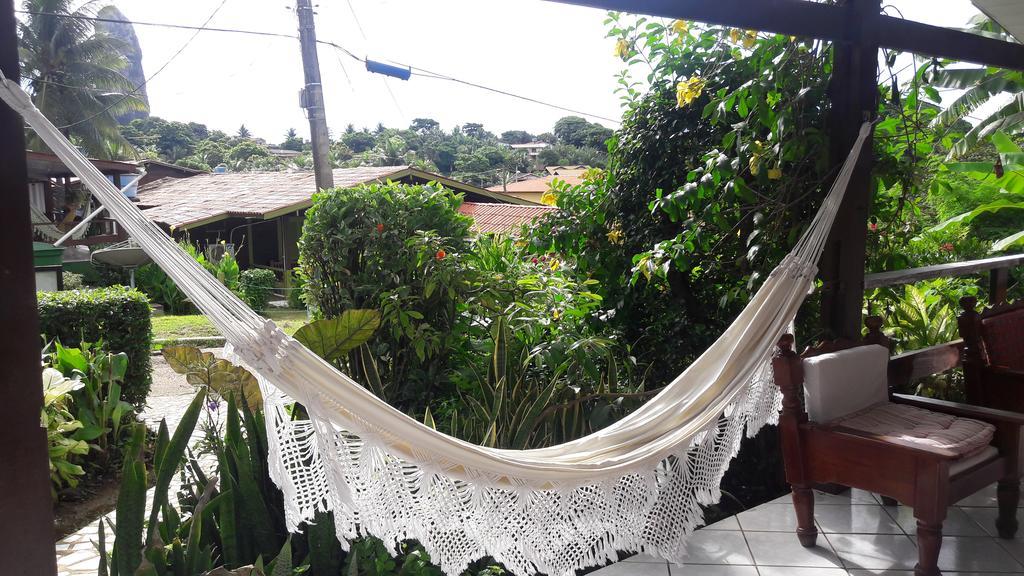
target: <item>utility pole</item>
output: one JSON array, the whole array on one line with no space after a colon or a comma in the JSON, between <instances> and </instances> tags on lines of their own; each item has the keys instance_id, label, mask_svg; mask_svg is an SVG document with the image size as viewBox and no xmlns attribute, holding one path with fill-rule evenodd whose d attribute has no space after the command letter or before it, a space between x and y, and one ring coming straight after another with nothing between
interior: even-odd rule
<instances>
[{"instance_id":1,"label":"utility pole","mask_svg":"<svg viewBox=\"0 0 1024 576\"><path fill-rule=\"evenodd\" d=\"M310 126L312 154L317 189L334 188L333 174L329 156L329 139L318 58L313 8L310 0L296 0L296 8L299 24L299 35L304 72L305 86L301 95L301 105L306 110Z\"/></svg>"}]
</instances>

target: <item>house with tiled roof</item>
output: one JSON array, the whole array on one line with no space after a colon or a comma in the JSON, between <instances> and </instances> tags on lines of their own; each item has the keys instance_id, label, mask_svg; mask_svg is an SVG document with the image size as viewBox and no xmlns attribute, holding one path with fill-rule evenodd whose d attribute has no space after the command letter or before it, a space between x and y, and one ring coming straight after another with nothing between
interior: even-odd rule
<instances>
[{"instance_id":1,"label":"house with tiled roof","mask_svg":"<svg viewBox=\"0 0 1024 576\"><path fill-rule=\"evenodd\" d=\"M591 168L587 166L552 166L546 168L544 177L530 176L518 181L490 187L489 191L501 193L534 203L540 204L542 196L549 191L553 182L559 180L571 185L577 185L583 182L584 174Z\"/></svg>"},{"instance_id":2,"label":"house with tiled roof","mask_svg":"<svg viewBox=\"0 0 1024 576\"><path fill-rule=\"evenodd\" d=\"M298 246L305 210L311 206L315 185L313 172L244 172L199 174L186 178L165 178L139 188L139 206L148 218L164 227L180 238L187 235L190 241L206 246L223 242L233 248L241 267L262 267L285 273L297 264ZM474 230L490 232L509 232L533 220L540 212L531 208L540 208L528 200L481 188L407 166L383 166L334 169L335 186L341 188L386 181L410 184L438 183L464 195L463 212L480 221ZM504 212L490 206L505 206Z\"/></svg>"}]
</instances>

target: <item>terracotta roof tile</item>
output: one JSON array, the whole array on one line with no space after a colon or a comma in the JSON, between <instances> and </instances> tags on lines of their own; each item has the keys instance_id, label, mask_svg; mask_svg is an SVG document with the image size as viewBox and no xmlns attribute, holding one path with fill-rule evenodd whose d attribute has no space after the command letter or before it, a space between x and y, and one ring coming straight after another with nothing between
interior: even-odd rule
<instances>
[{"instance_id":1,"label":"terracotta roof tile","mask_svg":"<svg viewBox=\"0 0 1024 576\"><path fill-rule=\"evenodd\" d=\"M474 219L473 230L482 233L509 233L514 232L524 225L529 224L546 214L557 211L557 208L550 206L531 206L464 202L460 208L460 212Z\"/></svg>"},{"instance_id":2,"label":"terracotta roof tile","mask_svg":"<svg viewBox=\"0 0 1024 576\"><path fill-rule=\"evenodd\" d=\"M550 188L552 183L557 179L565 182L570 185L579 185L583 180L581 172L580 174L556 175L551 175L538 178L533 178L503 185L498 185L487 188L491 191L506 193L522 193L537 192L542 193L547 192Z\"/></svg>"}]
</instances>

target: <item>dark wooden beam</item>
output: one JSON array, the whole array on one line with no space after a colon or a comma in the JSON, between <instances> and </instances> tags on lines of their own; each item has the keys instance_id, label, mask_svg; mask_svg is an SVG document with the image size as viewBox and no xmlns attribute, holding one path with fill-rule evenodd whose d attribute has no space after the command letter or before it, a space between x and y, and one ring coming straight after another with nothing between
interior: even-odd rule
<instances>
[{"instance_id":1,"label":"dark wooden beam","mask_svg":"<svg viewBox=\"0 0 1024 576\"><path fill-rule=\"evenodd\" d=\"M549 0L562 3L586 6L607 10L666 17L746 29L765 31L795 36L820 38L828 40L845 40L847 36L847 24L843 19L843 13L831 6L800 0Z\"/></svg>"},{"instance_id":2,"label":"dark wooden beam","mask_svg":"<svg viewBox=\"0 0 1024 576\"><path fill-rule=\"evenodd\" d=\"M870 212L872 181L871 173L874 161L872 142L869 138L850 181L819 266L822 285L822 327L834 336L855 340L861 337L861 330L868 216ZM878 101L877 75L878 63L878 46L862 35L866 22L880 10L881 0L842 0L836 9L845 12L853 42L836 44L834 51L833 72L829 89L832 106L829 119L830 153L832 165L837 170L845 161L865 121L872 120L877 113Z\"/></svg>"},{"instance_id":3,"label":"dark wooden beam","mask_svg":"<svg viewBox=\"0 0 1024 576\"><path fill-rule=\"evenodd\" d=\"M548 0L557 2L625 12L696 21L719 25L846 43L854 41L851 22L845 18L841 8L802 0ZM1024 70L1024 45L989 38L969 33L874 13L864 16L867 20L863 28L863 40L878 46L922 55L1011 69Z\"/></svg>"},{"instance_id":4,"label":"dark wooden beam","mask_svg":"<svg viewBox=\"0 0 1024 576\"><path fill-rule=\"evenodd\" d=\"M42 398L40 363L40 341L36 303L31 224L24 137L24 124L21 118L4 104L0 104L0 192L3 208L0 212L0 315L0 351L3 368L0 372L0 511L0 574L16 576L44 576L56 574L55 544L46 432L40 425ZM16 28L13 0L0 0L0 69L6 77L17 81L19 74Z\"/></svg>"}]
</instances>

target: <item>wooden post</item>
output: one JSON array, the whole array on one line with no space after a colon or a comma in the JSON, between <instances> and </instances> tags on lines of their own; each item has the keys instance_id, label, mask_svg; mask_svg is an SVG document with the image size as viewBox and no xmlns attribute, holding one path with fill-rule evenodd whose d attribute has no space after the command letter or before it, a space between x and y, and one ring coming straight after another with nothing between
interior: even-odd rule
<instances>
[{"instance_id":1,"label":"wooden post","mask_svg":"<svg viewBox=\"0 0 1024 576\"><path fill-rule=\"evenodd\" d=\"M995 307L1006 303L1009 280L1009 268L995 268L990 271L989 305Z\"/></svg>"},{"instance_id":2,"label":"wooden post","mask_svg":"<svg viewBox=\"0 0 1024 576\"><path fill-rule=\"evenodd\" d=\"M4 328L0 336L3 369L0 374L0 487L0 574L15 576L43 576L56 575L55 542L46 435L40 424L42 401L40 362L40 342L36 299L23 120L6 105L0 103L0 173L4 208L0 213L0 292L0 323ZM0 68L6 77L16 82L20 79L13 0L4 0L0 6Z\"/></svg>"},{"instance_id":3,"label":"wooden post","mask_svg":"<svg viewBox=\"0 0 1024 576\"><path fill-rule=\"evenodd\" d=\"M859 340L864 292L864 271L866 255L867 223L870 212L873 156L870 136L849 185L823 256L820 268L824 287L822 298L822 325L833 337ZM850 37L853 41L846 43L836 42L834 46L834 61L830 93L832 104L830 123L832 165L837 170L845 160L858 136L862 122L875 119L878 101L877 74L878 45L864 39L870 36L862 27L881 12L881 0L843 0L839 3L849 14Z\"/></svg>"}]
</instances>

